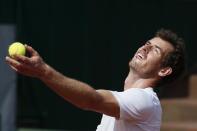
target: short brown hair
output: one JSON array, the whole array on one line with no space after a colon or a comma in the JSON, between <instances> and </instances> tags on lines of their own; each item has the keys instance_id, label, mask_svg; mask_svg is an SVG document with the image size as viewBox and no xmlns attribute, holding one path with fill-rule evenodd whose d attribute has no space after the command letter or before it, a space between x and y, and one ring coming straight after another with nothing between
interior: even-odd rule
<instances>
[{"instance_id":1,"label":"short brown hair","mask_svg":"<svg viewBox=\"0 0 197 131\"><path fill-rule=\"evenodd\" d=\"M165 29L161 29L156 32L155 37L158 37L170 43L174 48L174 50L167 55L164 59L161 64L162 67L171 67L172 69L172 74L169 74L171 75L165 77L160 81L160 85L164 85L170 82L172 82L178 78L184 72L186 68L185 57L185 45L184 40L175 33L170 30Z\"/></svg>"}]
</instances>

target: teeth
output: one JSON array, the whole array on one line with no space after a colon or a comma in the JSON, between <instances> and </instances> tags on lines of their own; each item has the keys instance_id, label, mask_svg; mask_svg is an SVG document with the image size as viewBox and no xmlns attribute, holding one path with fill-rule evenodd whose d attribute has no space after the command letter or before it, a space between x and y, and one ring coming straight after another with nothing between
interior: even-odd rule
<instances>
[{"instance_id":1,"label":"teeth","mask_svg":"<svg viewBox=\"0 0 197 131\"><path fill-rule=\"evenodd\" d=\"M143 55L139 54L140 57L143 58Z\"/></svg>"},{"instance_id":2,"label":"teeth","mask_svg":"<svg viewBox=\"0 0 197 131\"><path fill-rule=\"evenodd\" d=\"M144 59L144 55L140 53L138 53L138 56L143 59Z\"/></svg>"}]
</instances>

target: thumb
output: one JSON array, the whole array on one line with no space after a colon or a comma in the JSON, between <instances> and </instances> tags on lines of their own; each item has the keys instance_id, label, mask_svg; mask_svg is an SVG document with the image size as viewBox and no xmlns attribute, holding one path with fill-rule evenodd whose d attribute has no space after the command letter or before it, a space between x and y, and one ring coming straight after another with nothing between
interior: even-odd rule
<instances>
[{"instance_id":1,"label":"thumb","mask_svg":"<svg viewBox=\"0 0 197 131\"><path fill-rule=\"evenodd\" d=\"M38 55L38 52L30 46L26 44L25 43L25 47L27 51L30 55L30 56L34 56Z\"/></svg>"}]
</instances>

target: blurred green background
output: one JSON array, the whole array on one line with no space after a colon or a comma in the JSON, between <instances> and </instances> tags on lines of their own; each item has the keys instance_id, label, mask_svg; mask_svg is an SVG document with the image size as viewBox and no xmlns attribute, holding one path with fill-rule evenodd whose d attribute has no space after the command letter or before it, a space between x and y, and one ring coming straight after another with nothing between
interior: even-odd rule
<instances>
[{"instance_id":1,"label":"blurred green background","mask_svg":"<svg viewBox=\"0 0 197 131\"><path fill-rule=\"evenodd\" d=\"M27 0L0 0L0 23L5 24L16 24L17 28L17 41L29 44L36 49L47 63L62 73L66 75L88 83L96 89L101 88L121 91L123 88L124 80L128 71L128 62L136 51L144 42L152 37L156 31L162 27L172 29L185 39L187 48L188 60L188 67L193 68L196 64L197 56L195 52L197 48L197 42L196 38L197 30L197 1L193 0L114 0ZM65 129L85 131L94 130L100 122L101 115L93 112L84 111L77 108L66 102L49 89L42 83L38 80L18 75L18 93L17 122L17 127L29 127L55 129ZM168 97L161 89L158 93L161 98Z\"/></svg>"}]
</instances>

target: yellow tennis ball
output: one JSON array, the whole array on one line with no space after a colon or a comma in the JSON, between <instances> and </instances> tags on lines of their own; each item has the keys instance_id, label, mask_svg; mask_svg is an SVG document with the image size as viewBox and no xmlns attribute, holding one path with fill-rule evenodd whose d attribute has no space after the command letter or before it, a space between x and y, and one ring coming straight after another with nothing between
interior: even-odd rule
<instances>
[{"instance_id":1,"label":"yellow tennis ball","mask_svg":"<svg viewBox=\"0 0 197 131\"><path fill-rule=\"evenodd\" d=\"M9 47L8 52L11 57L14 57L14 55L25 55L26 51L26 49L24 45L22 43L18 42L16 42L12 43Z\"/></svg>"}]
</instances>

